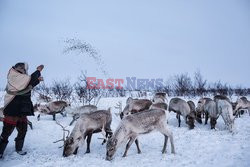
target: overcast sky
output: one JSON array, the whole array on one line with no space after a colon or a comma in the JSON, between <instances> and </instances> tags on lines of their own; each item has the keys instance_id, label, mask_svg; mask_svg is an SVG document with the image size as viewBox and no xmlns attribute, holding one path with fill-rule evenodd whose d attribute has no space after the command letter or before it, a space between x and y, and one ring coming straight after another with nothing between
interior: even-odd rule
<instances>
[{"instance_id":1,"label":"overcast sky","mask_svg":"<svg viewBox=\"0 0 250 167\"><path fill-rule=\"evenodd\" d=\"M86 55L69 54L62 54L65 47L64 39L75 38L89 43L97 49L105 64L110 77L117 78L134 77L143 78L167 78L172 75L188 72L191 76L198 68L209 81L220 80L235 85L240 85L250 87L250 0L199 0L195 1L185 0L111 0L93 0L89 1L79 0L0 0L0 86L4 87L6 83L6 76L9 68L17 62L26 60L30 65L30 73L34 70L37 65L41 64L45 65L43 76L48 83L55 79L67 78L75 80L82 70L87 70L89 76L101 77L102 75L94 61Z\"/></svg>"}]
</instances>

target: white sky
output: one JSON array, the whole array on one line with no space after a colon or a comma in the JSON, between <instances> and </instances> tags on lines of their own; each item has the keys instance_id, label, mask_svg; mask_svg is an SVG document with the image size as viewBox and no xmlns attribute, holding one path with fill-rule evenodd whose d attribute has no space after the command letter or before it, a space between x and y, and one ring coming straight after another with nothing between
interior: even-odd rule
<instances>
[{"instance_id":1,"label":"white sky","mask_svg":"<svg viewBox=\"0 0 250 167\"><path fill-rule=\"evenodd\" d=\"M89 75L101 77L101 73L96 68L94 61L86 56L74 55L66 55L62 53L65 46L64 40L68 38L78 38L91 44L98 50L104 61L110 77L122 78L134 76L140 78L167 78L172 75L187 72L192 75L198 68L209 81L220 80L235 85L250 86L249 70L250 66L250 1L246 0L199 0L195 1L185 0L114 0L42 0L0 0L0 7L0 87L4 87L6 83L5 79L9 68L17 62L22 61L27 61L31 65L30 73L34 70L37 65L44 64L45 68L43 75L47 82L57 79L69 78L73 80L79 75L81 70L87 70Z\"/></svg>"}]
</instances>

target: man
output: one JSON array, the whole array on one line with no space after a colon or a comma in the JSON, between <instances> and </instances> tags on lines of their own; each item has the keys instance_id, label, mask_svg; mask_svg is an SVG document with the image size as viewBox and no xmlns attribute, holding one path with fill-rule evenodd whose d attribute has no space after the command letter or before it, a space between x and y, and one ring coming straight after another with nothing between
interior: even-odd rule
<instances>
[{"instance_id":1,"label":"man","mask_svg":"<svg viewBox=\"0 0 250 167\"><path fill-rule=\"evenodd\" d=\"M34 111L33 106L31 99L31 90L43 80L40 73L44 67L43 65L38 66L36 71L29 76L28 73L28 63L18 63L10 69L7 77L7 81L6 94L4 98L4 109L3 111L4 115L4 119L3 124L2 133L0 137L0 159L3 158L3 154L6 147L8 143L8 138L16 127L18 133L15 139L15 148L17 153L25 156L26 152L22 150L27 130L27 116L34 115Z\"/></svg>"}]
</instances>

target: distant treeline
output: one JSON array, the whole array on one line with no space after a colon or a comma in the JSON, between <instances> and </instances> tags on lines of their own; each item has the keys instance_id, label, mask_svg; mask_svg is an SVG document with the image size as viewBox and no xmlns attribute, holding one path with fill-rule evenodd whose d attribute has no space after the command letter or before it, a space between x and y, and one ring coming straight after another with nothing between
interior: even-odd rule
<instances>
[{"instance_id":1,"label":"distant treeline","mask_svg":"<svg viewBox=\"0 0 250 167\"><path fill-rule=\"evenodd\" d=\"M224 95L231 97L232 95L241 96L245 96L250 95L250 88L244 88L240 86L234 87L220 81L212 83L208 83L206 79L205 80L199 71L194 74L193 80L187 73L174 76L167 80L162 87L158 87L154 90L137 90L113 89L88 89L87 84L86 73L82 73L77 82L73 84L68 80L55 81L50 85L46 85L42 82L34 91L39 94L39 100L50 101L51 99L58 100L77 101L84 104L97 104L101 97L123 97L127 96L138 97L145 97L155 92L164 92L168 94L168 96L184 96L188 97L205 96L211 96L219 94Z\"/></svg>"}]
</instances>

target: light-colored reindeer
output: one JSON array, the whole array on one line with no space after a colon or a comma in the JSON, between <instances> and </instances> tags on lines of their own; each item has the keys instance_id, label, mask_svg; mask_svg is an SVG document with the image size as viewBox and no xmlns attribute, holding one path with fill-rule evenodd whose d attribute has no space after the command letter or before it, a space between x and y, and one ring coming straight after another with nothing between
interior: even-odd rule
<instances>
[{"instance_id":1,"label":"light-colored reindeer","mask_svg":"<svg viewBox=\"0 0 250 167\"><path fill-rule=\"evenodd\" d=\"M87 136L87 148L86 153L90 153L90 145L92 134L95 133L102 132L102 133L105 137L103 144L106 142L106 138L112 136L112 132L110 127L112 119L112 117L110 109L106 110L98 110L93 112L87 113L82 114L80 118L77 121L70 135L66 140L64 144L63 156L65 157L69 156L73 154L76 154L81 142L83 142L86 138Z\"/></svg>"},{"instance_id":2,"label":"light-colored reindeer","mask_svg":"<svg viewBox=\"0 0 250 167\"><path fill-rule=\"evenodd\" d=\"M150 109L158 109L158 108L162 109L166 111L168 110L167 100L166 97L166 93L156 93L153 98L152 102L152 106L151 104Z\"/></svg>"},{"instance_id":3,"label":"light-colored reindeer","mask_svg":"<svg viewBox=\"0 0 250 167\"><path fill-rule=\"evenodd\" d=\"M137 113L142 112L149 109L152 104L152 102L150 100L146 99L133 99L130 97L129 97L126 102L126 105L122 112L121 111L120 118L122 119L127 116L131 114L133 114ZM135 142L137 149L138 153L141 153L140 147L139 146L139 142L137 138L135 141Z\"/></svg>"},{"instance_id":4,"label":"light-colored reindeer","mask_svg":"<svg viewBox=\"0 0 250 167\"><path fill-rule=\"evenodd\" d=\"M175 153L174 143L173 139L173 135L171 131L167 126L165 111L161 109L153 109L142 112L140 112L133 114L129 115L123 118L115 132L113 136L108 140L106 148L107 149L106 156L106 160L112 160L113 156L117 150L124 142L128 142L126 146L126 149L123 155L124 158L127 154L127 152L131 145L137 138L139 135L149 133L155 130L158 131L163 134L165 138L162 153L166 153L166 150L168 137L170 138L171 148L171 153Z\"/></svg>"},{"instance_id":5,"label":"light-colored reindeer","mask_svg":"<svg viewBox=\"0 0 250 167\"><path fill-rule=\"evenodd\" d=\"M216 107L216 102L213 100L209 98L202 98L198 101L198 105L197 110L200 111L204 112L205 114L205 123L206 125L208 120L210 117L210 121L211 129L215 129L215 126L217 122L217 120L220 114L219 113Z\"/></svg>"},{"instance_id":6,"label":"light-colored reindeer","mask_svg":"<svg viewBox=\"0 0 250 167\"><path fill-rule=\"evenodd\" d=\"M189 126L190 129L193 129L195 125L194 126L195 119L195 115L191 110L188 104L185 100L178 98L173 98L170 100L169 107L169 112L173 111L174 112L177 114L178 124L178 125L180 128L181 120L180 116L182 116L185 121Z\"/></svg>"},{"instance_id":7,"label":"light-colored reindeer","mask_svg":"<svg viewBox=\"0 0 250 167\"><path fill-rule=\"evenodd\" d=\"M247 101L249 100L245 97L240 97L242 98L237 99L236 104L234 111L234 112L236 116L240 116L240 110L245 109L247 109L250 116L250 101Z\"/></svg>"},{"instance_id":8,"label":"light-colored reindeer","mask_svg":"<svg viewBox=\"0 0 250 167\"><path fill-rule=\"evenodd\" d=\"M72 115L73 119L70 123L70 127L77 119L79 119L81 115L85 113L89 113L97 110L97 106L93 105L83 105L85 106L81 106L73 109L69 109L70 112L67 112L67 113Z\"/></svg>"},{"instance_id":9,"label":"light-colored reindeer","mask_svg":"<svg viewBox=\"0 0 250 167\"><path fill-rule=\"evenodd\" d=\"M210 117L211 130L212 129L214 129L218 118L221 115L223 119L225 124L231 133L232 131L233 133L233 128L235 116L234 118L233 113L233 108L231 104L232 103L227 100L229 99L221 98L214 98L214 100L210 99L200 99L198 103L198 107L197 110L204 110L206 116L205 120L205 124L206 124L209 117Z\"/></svg>"},{"instance_id":10,"label":"light-colored reindeer","mask_svg":"<svg viewBox=\"0 0 250 167\"><path fill-rule=\"evenodd\" d=\"M231 103L226 100L222 100L218 99L220 100L216 100L216 105L218 112L222 117L225 123L225 124L231 133L232 131L233 133L234 124L235 116L233 116L233 109Z\"/></svg>"}]
</instances>

